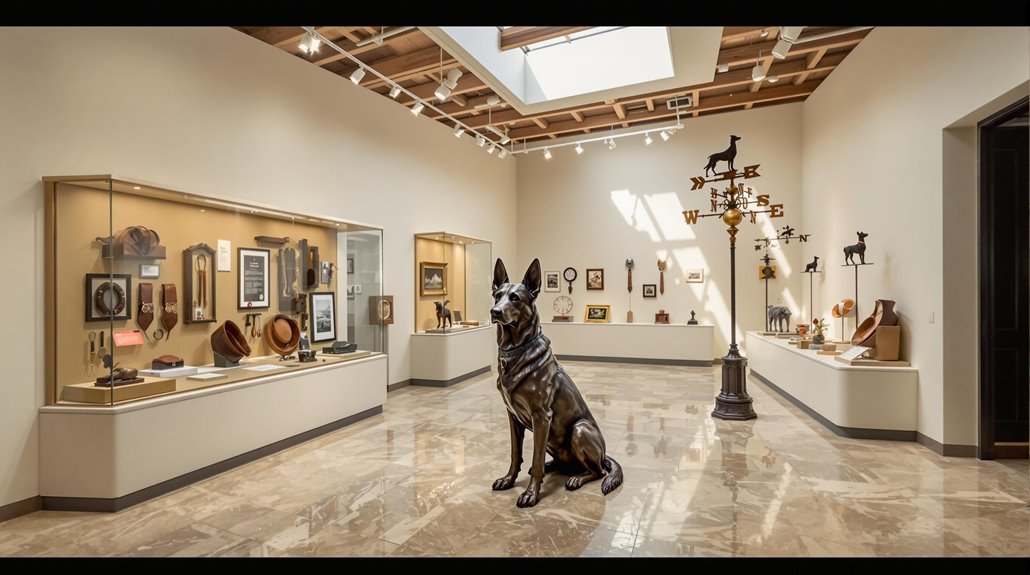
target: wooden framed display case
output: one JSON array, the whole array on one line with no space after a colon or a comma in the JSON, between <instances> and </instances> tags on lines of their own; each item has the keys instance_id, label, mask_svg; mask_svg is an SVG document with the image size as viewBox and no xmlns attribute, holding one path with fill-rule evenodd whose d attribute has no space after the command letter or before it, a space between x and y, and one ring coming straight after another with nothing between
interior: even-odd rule
<instances>
[{"instance_id":1,"label":"wooden framed display case","mask_svg":"<svg viewBox=\"0 0 1030 575\"><path fill-rule=\"evenodd\" d=\"M453 328L447 327L447 332L490 324L489 310L492 305L491 288L493 264L492 257L492 242L464 235L447 232L430 232L415 234L415 333L445 333L442 329L438 332L438 323L435 302L449 301L447 306L451 313L460 312L461 322L454 318Z\"/></svg>"}]
</instances>

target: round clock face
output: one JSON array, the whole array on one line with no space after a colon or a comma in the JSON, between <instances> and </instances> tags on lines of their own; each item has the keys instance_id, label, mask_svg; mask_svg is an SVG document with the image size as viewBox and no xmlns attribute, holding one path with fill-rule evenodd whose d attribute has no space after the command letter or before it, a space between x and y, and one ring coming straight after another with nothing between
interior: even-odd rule
<instances>
[{"instance_id":1,"label":"round clock face","mask_svg":"<svg viewBox=\"0 0 1030 575\"><path fill-rule=\"evenodd\" d=\"M577 271L571 267L567 267L563 273L564 279L568 282L573 282L577 277Z\"/></svg>"},{"instance_id":2,"label":"round clock face","mask_svg":"<svg viewBox=\"0 0 1030 575\"><path fill-rule=\"evenodd\" d=\"M567 296L559 296L554 301L553 307L556 312L561 315L567 315L572 310L573 304L572 299Z\"/></svg>"}]
</instances>

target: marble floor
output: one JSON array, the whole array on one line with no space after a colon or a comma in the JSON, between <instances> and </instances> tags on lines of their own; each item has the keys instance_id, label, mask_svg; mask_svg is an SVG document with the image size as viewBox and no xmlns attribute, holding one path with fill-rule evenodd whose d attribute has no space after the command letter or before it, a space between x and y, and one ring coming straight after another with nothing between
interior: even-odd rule
<instances>
[{"instance_id":1,"label":"marble floor","mask_svg":"<svg viewBox=\"0 0 1030 575\"><path fill-rule=\"evenodd\" d=\"M1030 556L1030 468L1027 461L988 461L942 457L915 443L844 439L836 436L757 381L748 383L759 419L747 422L714 421L709 415L719 386L719 369L564 362L601 426L610 452L625 469L625 484L605 498L597 481L573 493L564 489L565 476L547 475L539 505L519 510L514 502L528 482L528 465L512 491L493 492L490 485L508 469L509 439L503 405L490 373L447 389L410 387L390 394L383 414L126 510L111 514L39 512L0 523L0 556L918 556ZM526 434L526 458L532 451L531 434Z\"/></svg>"}]
</instances>

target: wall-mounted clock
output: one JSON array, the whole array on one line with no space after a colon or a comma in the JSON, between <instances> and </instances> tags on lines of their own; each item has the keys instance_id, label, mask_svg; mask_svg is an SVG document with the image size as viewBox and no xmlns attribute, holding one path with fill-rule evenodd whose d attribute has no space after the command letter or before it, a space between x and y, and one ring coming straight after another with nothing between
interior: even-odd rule
<instances>
[{"instance_id":1,"label":"wall-mounted clock","mask_svg":"<svg viewBox=\"0 0 1030 575\"><path fill-rule=\"evenodd\" d=\"M568 290L571 295L572 292L572 284L576 279L578 275L576 270L571 267L566 267L563 273L564 278L568 284ZM571 303L570 305L570 311L571 309Z\"/></svg>"}]
</instances>

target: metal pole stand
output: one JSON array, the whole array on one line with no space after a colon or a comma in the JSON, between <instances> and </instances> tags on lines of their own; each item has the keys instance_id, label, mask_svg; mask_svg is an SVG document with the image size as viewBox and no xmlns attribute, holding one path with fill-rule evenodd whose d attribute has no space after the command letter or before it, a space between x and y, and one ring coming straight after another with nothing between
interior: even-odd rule
<instances>
[{"instance_id":1,"label":"metal pole stand","mask_svg":"<svg viewBox=\"0 0 1030 575\"><path fill-rule=\"evenodd\" d=\"M712 413L712 417L727 420L745 420L754 419L758 416L753 409L753 400L746 392L746 374L747 358L740 355L736 340L735 301L735 238L737 231L736 225L742 220L742 213L735 209L724 214L723 219L729 226L728 232L730 237L731 295L731 341L728 352L722 359L722 386Z\"/></svg>"},{"instance_id":2,"label":"metal pole stand","mask_svg":"<svg viewBox=\"0 0 1030 575\"><path fill-rule=\"evenodd\" d=\"M855 295L854 302L855 300L854 312L856 320L855 321L855 332L857 332L857 328L859 324L858 319L860 317L859 312L859 292L858 288L859 284L858 275L858 267L864 265L874 265L871 263L860 263L856 264L844 264L843 267L847 267L854 266L855 282ZM842 329L842 341L843 339L843 327ZM843 317L842 319L842 326L843 324Z\"/></svg>"}]
</instances>

